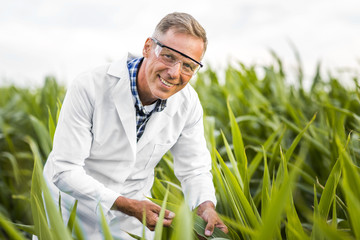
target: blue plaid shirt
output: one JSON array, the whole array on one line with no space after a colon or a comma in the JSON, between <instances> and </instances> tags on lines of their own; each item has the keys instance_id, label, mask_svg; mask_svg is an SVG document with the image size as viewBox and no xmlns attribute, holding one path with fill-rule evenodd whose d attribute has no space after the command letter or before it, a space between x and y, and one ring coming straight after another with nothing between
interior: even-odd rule
<instances>
[{"instance_id":1,"label":"blue plaid shirt","mask_svg":"<svg viewBox=\"0 0 360 240\"><path fill-rule=\"evenodd\" d=\"M135 99L136 119L137 123L136 125L137 129L137 141L139 140L143 133L147 122L150 118L151 114L155 111L160 112L166 107L166 100L158 100L157 99L155 109L150 112L147 111L142 104L139 97L136 85L136 80L138 69L143 59L142 57L140 58L136 58L132 60L128 61L128 67L130 79L131 90L133 95Z\"/></svg>"}]
</instances>

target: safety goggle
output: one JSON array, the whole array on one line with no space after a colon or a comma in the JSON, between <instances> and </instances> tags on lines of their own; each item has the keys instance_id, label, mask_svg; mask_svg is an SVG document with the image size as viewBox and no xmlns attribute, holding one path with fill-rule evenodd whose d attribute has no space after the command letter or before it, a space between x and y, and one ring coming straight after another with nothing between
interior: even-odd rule
<instances>
[{"instance_id":1,"label":"safety goggle","mask_svg":"<svg viewBox=\"0 0 360 240\"><path fill-rule=\"evenodd\" d=\"M191 76L195 75L200 68L203 67L202 63L197 61L196 60L177 50L167 46L163 44L156 39L155 38L151 38L154 42L155 44L156 42L155 54L160 61L166 65L170 67L172 67L179 63L181 64L181 73L185 74L186 75Z\"/></svg>"}]
</instances>

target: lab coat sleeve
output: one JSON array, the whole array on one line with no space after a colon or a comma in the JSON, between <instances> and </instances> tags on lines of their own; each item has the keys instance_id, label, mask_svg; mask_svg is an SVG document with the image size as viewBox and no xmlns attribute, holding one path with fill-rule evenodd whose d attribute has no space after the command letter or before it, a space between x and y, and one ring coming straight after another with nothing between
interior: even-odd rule
<instances>
[{"instance_id":1,"label":"lab coat sleeve","mask_svg":"<svg viewBox=\"0 0 360 240\"><path fill-rule=\"evenodd\" d=\"M81 201L83 205L88 206L89 210L98 214L100 204L108 220L113 217L110 209L116 199L120 194L112 190L107 188L101 183L87 174L84 168L85 159L89 156L93 138L91 130L92 126L92 117L95 100L95 96L96 90L93 84L91 72L78 76L68 90L63 103L55 135L53 149L49 157L48 161L53 161L53 165L52 182L62 191Z\"/></svg>"},{"instance_id":2,"label":"lab coat sleeve","mask_svg":"<svg viewBox=\"0 0 360 240\"><path fill-rule=\"evenodd\" d=\"M213 202L216 205L215 189L212 181L211 166L211 157L206 145L206 141L204 136L203 117L203 111L200 103L197 94L193 94L190 100L193 104L188 112L188 119L184 128L176 144L172 147L171 151L174 157L174 171L181 184L186 200L191 208L192 210L200 204L208 200Z\"/></svg>"}]
</instances>

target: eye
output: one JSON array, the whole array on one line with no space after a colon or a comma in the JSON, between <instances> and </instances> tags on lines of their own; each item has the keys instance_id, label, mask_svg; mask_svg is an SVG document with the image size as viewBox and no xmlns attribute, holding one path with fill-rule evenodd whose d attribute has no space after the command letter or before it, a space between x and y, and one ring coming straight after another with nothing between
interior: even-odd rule
<instances>
[{"instance_id":1,"label":"eye","mask_svg":"<svg viewBox=\"0 0 360 240\"><path fill-rule=\"evenodd\" d=\"M194 68L195 67L191 64L184 62L183 64L183 68L187 71L192 72Z\"/></svg>"},{"instance_id":2,"label":"eye","mask_svg":"<svg viewBox=\"0 0 360 240\"><path fill-rule=\"evenodd\" d=\"M166 58L166 59L171 61L174 60L174 56L170 54L164 54L163 57Z\"/></svg>"},{"instance_id":3,"label":"eye","mask_svg":"<svg viewBox=\"0 0 360 240\"><path fill-rule=\"evenodd\" d=\"M176 56L174 56L174 54L169 51L168 51L165 49L164 48L161 54L161 58L165 61L169 63L174 63L172 62L176 61Z\"/></svg>"}]
</instances>

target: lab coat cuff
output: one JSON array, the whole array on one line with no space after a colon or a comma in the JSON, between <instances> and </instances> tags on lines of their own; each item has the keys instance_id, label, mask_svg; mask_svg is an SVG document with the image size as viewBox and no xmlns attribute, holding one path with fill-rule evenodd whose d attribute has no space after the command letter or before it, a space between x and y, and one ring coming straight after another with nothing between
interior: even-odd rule
<instances>
[{"instance_id":1,"label":"lab coat cuff","mask_svg":"<svg viewBox=\"0 0 360 240\"><path fill-rule=\"evenodd\" d=\"M192 210L194 210L196 208L202 203L206 201L211 201L214 205L215 207L217 203L216 197L212 195L203 195L198 198L193 200L193 201L189 203Z\"/></svg>"},{"instance_id":2,"label":"lab coat cuff","mask_svg":"<svg viewBox=\"0 0 360 240\"><path fill-rule=\"evenodd\" d=\"M109 222L114 218L117 217L112 213L111 208L115 201L120 195L120 194L115 192L110 189L106 189L102 191L100 201L96 207L96 212L101 218L100 208L100 204L103 211L106 221Z\"/></svg>"}]
</instances>

